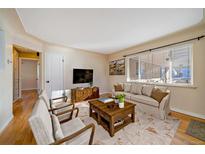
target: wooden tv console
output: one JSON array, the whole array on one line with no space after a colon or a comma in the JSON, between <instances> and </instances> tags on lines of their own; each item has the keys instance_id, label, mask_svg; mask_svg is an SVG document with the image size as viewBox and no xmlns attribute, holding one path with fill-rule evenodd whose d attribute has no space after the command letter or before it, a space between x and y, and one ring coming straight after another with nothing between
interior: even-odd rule
<instances>
[{"instance_id":1,"label":"wooden tv console","mask_svg":"<svg viewBox=\"0 0 205 154\"><path fill-rule=\"evenodd\" d=\"M71 100L73 103L83 101L92 99L97 98L99 98L99 88L97 87L86 87L84 88L77 88L71 89Z\"/></svg>"}]
</instances>

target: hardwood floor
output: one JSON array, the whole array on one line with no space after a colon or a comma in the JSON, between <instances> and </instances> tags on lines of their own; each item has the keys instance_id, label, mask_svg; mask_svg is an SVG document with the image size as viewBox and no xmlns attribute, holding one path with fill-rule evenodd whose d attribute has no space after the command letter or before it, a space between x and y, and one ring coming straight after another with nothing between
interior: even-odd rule
<instances>
[{"instance_id":1,"label":"hardwood floor","mask_svg":"<svg viewBox=\"0 0 205 154\"><path fill-rule=\"evenodd\" d=\"M180 124L174 137L171 143L171 144L182 145L186 144L187 145L196 145L200 144L201 145L205 145L205 142L203 141L186 134L186 130L191 120L196 120L198 121L205 122L205 119L202 119L193 117L183 114L175 112L172 112L171 114L172 116L177 118L181 120Z\"/></svg>"},{"instance_id":2,"label":"hardwood floor","mask_svg":"<svg viewBox=\"0 0 205 154\"><path fill-rule=\"evenodd\" d=\"M13 119L6 128L0 135L0 144L14 144L19 145L24 144L36 144L36 143L31 130L28 123L28 119L32 111L32 109L34 105L37 98L37 92L35 91L24 91L22 95L23 98L14 103L13 109L14 113L14 117ZM182 113L172 112L171 115L181 120L180 126L178 128L174 138L173 139L171 143L171 144L175 144L179 145L184 144L188 145L193 144L205 144L205 142L190 136L185 133L189 123L192 119L201 121L205 122L205 120L181 114Z\"/></svg>"},{"instance_id":3,"label":"hardwood floor","mask_svg":"<svg viewBox=\"0 0 205 154\"><path fill-rule=\"evenodd\" d=\"M22 99L17 101L13 104L13 111L14 117L7 127L6 128L0 135L0 144L10 144L15 145L28 144L36 144L36 143L31 130L28 123L28 119L32 111L32 109L34 105L37 98L37 92L35 91L24 91L22 94Z\"/></svg>"}]
</instances>

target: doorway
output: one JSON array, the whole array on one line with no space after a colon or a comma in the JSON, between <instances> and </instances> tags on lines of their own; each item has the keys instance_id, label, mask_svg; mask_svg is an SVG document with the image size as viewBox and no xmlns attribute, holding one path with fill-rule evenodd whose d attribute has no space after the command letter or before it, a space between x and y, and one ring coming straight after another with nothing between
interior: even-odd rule
<instances>
[{"instance_id":1,"label":"doorway","mask_svg":"<svg viewBox=\"0 0 205 154\"><path fill-rule=\"evenodd\" d=\"M31 90L35 90L38 91L39 79L38 73L39 71L38 72L39 67L38 69L39 62L38 60L26 59L20 58L20 81L21 91Z\"/></svg>"},{"instance_id":2,"label":"doorway","mask_svg":"<svg viewBox=\"0 0 205 154\"><path fill-rule=\"evenodd\" d=\"M23 90L24 91L33 90L39 93L41 88L40 82L41 76L40 72L41 67L41 63L40 58L41 54L39 52L26 48L16 45L14 45L13 48L13 102L15 102L19 99L21 98Z\"/></svg>"}]
</instances>

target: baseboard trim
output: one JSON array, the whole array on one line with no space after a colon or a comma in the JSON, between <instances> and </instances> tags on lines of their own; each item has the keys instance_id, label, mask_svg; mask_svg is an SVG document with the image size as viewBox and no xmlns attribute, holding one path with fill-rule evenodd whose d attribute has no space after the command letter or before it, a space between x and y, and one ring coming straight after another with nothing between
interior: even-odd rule
<instances>
[{"instance_id":1,"label":"baseboard trim","mask_svg":"<svg viewBox=\"0 0 205 154\"><path fill-rule=\"evenodd\" d=\"M3 131L11 121L13 119L13 115L9 118L8 119L3 125L0 129L0 133L4 132Z\"/></svg>"},{"instance_id":2,"label":"baseboard trim","mask_svg":"<svg viewBox=\"0 0 205 154\"><path fill-rule=\"evenodd\" d=\"M15 103L22 98L20 97L19 97L12 102Z\"/></svg>"},{"instance_id":3,"label":"baseboard trim","mask_svg":"<svg viewBox=\"0 0 205 154\"><path fill-rule=\"evenodd\" d=\"M183 110L173 107L169 108L171 109L171 111L179 112L180 113L194 117L198 118L205 119L205 115L195 113Z\"/></svg>"},{"instance_id":4,"label":"baseboard trim","mask_svg":"<svg viewBox=\"0 0 205 154\"><path fill-rule=\"evenodd\" d=\"M23 89L20 91L24 91L35 90L39 90L36 88L29 88L27 89Z\"/></svg>"}]
</instances>

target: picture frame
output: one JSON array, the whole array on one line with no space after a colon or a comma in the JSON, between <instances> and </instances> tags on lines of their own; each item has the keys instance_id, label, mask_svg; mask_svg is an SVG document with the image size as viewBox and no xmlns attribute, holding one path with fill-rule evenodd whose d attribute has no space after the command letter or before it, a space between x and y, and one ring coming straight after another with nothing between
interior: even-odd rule
<instances>
[{"instance_id":1,"label":"picture frame","mask_svg":"<svg viewBox=\"0 0 205 154\"><path fill-rule=\"evenodd\" d=\"M123 58L124 59L120 59L112 61L109 62L109 75L125 75L125 59Z\"/></svg>"}]
</instances>

